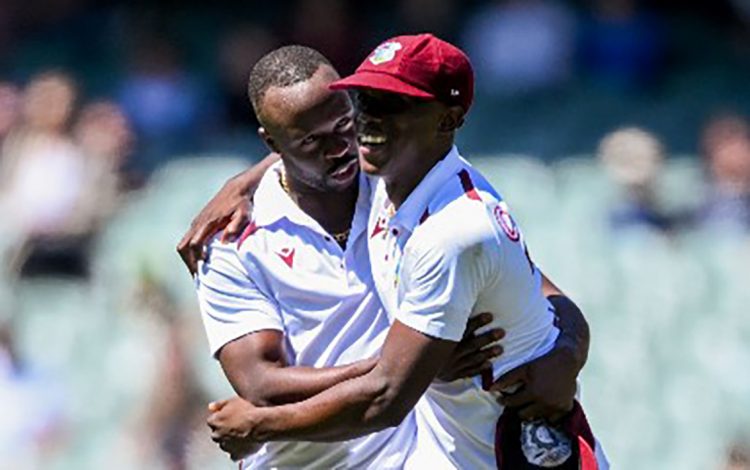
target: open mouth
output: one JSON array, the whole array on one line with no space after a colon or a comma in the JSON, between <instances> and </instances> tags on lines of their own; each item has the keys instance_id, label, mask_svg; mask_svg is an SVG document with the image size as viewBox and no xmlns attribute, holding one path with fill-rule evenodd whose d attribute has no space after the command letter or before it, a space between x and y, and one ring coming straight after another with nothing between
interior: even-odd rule
<instances>
[{"instance_id":1,"label":"open mouth","mask_svg":"<svg viewBox=\"0 0 750 470\"><path fill-rule=\"evenodd\" d=\"M373 134L359 133L358 136L358 143L361 145L366 145L371 146L382 145L386 143L388 139L383 135L377 134Z\"/></svg>"},{"instance_id":2,"label":"open mouth","mask_svg":"<svg viewBox=\"0 0 750 470\"><path fill-rule=\"evenodd\" d=\"M385 132L377 119L373 119L361 112L357 117L356 123L357 125L357 140L360 147L374 147L381 146L387 143L388 140Z\"/></svg>"},{"instance_id":3,"label":"open mouth","mask_svg":"<svg viewBox=\"0 0 750 470\"><path fill-rule=\"evenodd\" d=\"M340 166L330 173L330 176L334 179L340 181L346 181L352 178L356 174L358 166L358 162L356 158L355 158Z\"/></svg>"}]
</instances>

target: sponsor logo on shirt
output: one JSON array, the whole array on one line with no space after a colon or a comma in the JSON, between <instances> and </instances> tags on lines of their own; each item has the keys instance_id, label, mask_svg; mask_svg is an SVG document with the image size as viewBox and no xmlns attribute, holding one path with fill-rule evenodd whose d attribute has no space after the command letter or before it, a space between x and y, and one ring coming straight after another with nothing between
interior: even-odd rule
<instances>
[{"instance_id":1,"label":"sponsor logo on shirt","mask_svg":"<svg viewBox=\"0 0 750 470\"><path fill-rule=\"evenodd\" d=\"M286 247L275 253L281 258L281 259L289 268L293 268L294 257L295 253L295 249L293 248Z\"/></svg>"},{"instance_id":2,"label":"sponsor logo on shirt","mask_svg":"<svg viewBox=\"0 0 750 470\"><path fill-rule=\"evenodd\" d=\"M369 238L373 238L380 233L385 232L387 228L387 219L383 218L384 217L379 217L372 232Z\"/></svg>"}]
</instances>

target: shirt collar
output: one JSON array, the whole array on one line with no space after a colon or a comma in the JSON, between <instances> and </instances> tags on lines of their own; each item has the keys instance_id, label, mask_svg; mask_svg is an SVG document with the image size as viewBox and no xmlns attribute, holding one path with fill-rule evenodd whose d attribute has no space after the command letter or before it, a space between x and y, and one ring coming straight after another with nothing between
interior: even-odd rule
<instances>
[{"instance_id":1,"label":"shirt collar","mask_svg":"<svg viewBox=\"0 0 750 470\"><path fill-rule=\"evenodd\" d=\"M421 221L430 202L438 190L460 171L463 164L456 146L454 145L448 153L442 160L438 161L411 193L400 207L391 220L391 224L399 225L407 230L412 231Z\"/></svg>"},{"instance_id":2,"label":"shirt collar","mask_svg":"<svg viewBox=\"0 0 750 470\"><path fill-rule=\"evenodd\" d=\"M280 179L284 164L280 161L273 164L264 174L254 195L253 216L254 222L259 226L268 226L276 222L282 218L286 218L298 224L307 226L314 221L297 206L281 185Z\"/></svg>"},{"instance_id":3,"label":"shirt collar","mask_svg":"<svg viewBox=\"0 0 750 470\"><path fill-rule=\"evenodd\" d=\"M268 226L284 218L297 225L309 228L327 236L327 234L317 221L300 209L281 185L281 174L283 170L283 162L279 161L273 164L264 174L254 195L253 220L257 226ZM360 231L366 228L367 217L369 213L370 186L364 175L360 170L359 192L352 224L352 230L348 239L354 240Z\"/></svg>"}]
</instances>

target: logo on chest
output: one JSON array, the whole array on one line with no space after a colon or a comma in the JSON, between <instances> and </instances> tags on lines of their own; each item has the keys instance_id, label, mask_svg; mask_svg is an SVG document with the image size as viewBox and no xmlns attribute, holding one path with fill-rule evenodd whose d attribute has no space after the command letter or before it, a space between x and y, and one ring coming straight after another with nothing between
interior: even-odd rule
<instances>
[{"instance_id":1,"label":"logo on chest","mask_svg":"<svg viewBox=\"0 0 750 470\"><path fill-rule=\"evenodd\" d=\"M285 247L276 252L279 257L289 268L293 268L294 259L295 253L295 248Z\"/></svg>"},{"instance_id":2,"label":"logo on chest","mask_svg":"<svg viewBox=\"0 0 750 470\"><path fill-rule=\"evenodd\" d=\"M387 219L383 217L378 217L377 221L369 238L375 238L378 234L383 233L383 238L385 238L385 233L387 229Z\"/></svg>"},{"instance_id":3,"label":"logo on chest","mask_svg":"<svg viewBox=\"0 0 750 470\"><path fill-rule=\"evenodd\" d=\"M515 221L506 208L502 207L499 203L493 210L493 214L497 222L505 234L511 241L516 242L520 240L520 231Z\"/></svg>"}]
</instances>

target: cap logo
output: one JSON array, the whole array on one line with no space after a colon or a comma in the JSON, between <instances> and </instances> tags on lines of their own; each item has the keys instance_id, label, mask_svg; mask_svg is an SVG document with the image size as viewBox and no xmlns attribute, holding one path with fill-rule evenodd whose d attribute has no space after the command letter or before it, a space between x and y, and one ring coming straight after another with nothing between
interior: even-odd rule
<instances>
[{"instance_id":1,"label":"cap logo","mask_svg":"<svg viewBox=\"0 0 750 470\"><path fill-rule=\"evenodd\" d=\"M394 42L387 42L380 45L375 49L369 58L369 61L374 65L379 65L390 61L394 59L395 55L398 50L402 49L403 46L398 42L392 41Z\"/></svg>"}]
</instances>

